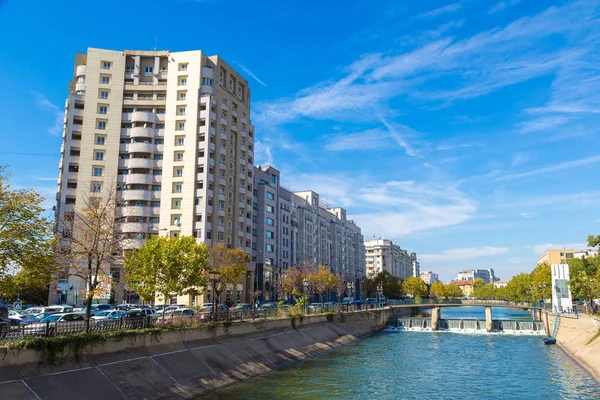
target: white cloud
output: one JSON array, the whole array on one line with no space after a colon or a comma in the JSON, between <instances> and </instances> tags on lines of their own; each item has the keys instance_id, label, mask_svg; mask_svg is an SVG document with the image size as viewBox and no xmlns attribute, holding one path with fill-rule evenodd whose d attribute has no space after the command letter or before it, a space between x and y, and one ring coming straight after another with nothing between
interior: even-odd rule
<instances>
[{"instance_id":1,"label":"white cloud","mask_svg":"<svg viewBox=\"0 0 600 400\"><path fill-rule=\"evenodd\" d=\"M390 139L389 133L380 129L370 129L361 132L353 133L339 133L339 134L324 136L327 141L324 147L328 150L334 151L365 150L388 148L393 144Z\"/></svg>"},{"instance_id":2,"label":"white cloud","mask_svg":"<svg viewBox=\"0 0 600 400\"><path fill-rule=\"evenodd\" d=\"M570 121L572 117L561 115L555 115L553 116L549 116L537 118L527 121L521 123L521 127L520 132L525 133L548 130L558 126L563 125Z\"/></svg>"},{"instance_id":3,"label":"white cloud","mask_svg":"<svg viewBox=\"0 0 600 400\"><path fill-rule=\"evenodd\" d=\"M63 130L64 120L64 110L62 110L57 106L51 102L48 98L37 92L31 91L35 98L35 103L37 107L47 112L51 113L54 117L54 123L48 130L49 133L53 135L61 135Z\"/></svg>"},{"instance_id":4,"label":"white cloud","mask_svg":"<svg viewBox=\"0 0 600 400\"><path fill-rule=\"evenodd\" d=\"M531 156L527 153L519 152L514 155L512 160L511 163L511 167L513 168L517 166L521 165L527 162L531 159Z\"/></svg>"},{"instance_id":5,"label":"white cloud","mask_svg":"<svg viewBox=\"0 0 600 400\"><path fill-rule=\"evenodd\" d=\"M537 215L537 213L531 212L522 212L518 215L520 216L527 219L536 217Z\"/></svg>"},{"instance_id":6,"label":"white cloud","mask_svg":"<svg viewBox=\"0 0 600 400\"><path fill-rule=\"evenodd\" d=\"M600 162L600 156L593 156L587 158L563 162L554 165L520 173L511 174L498 177L495 179L501 181L506 180L511 180L535 176L551 173L557 172L576 167L580 167L594 164Z\"/></svg>"},{"instance_id":7,"label":"white cloud","mask_svg":"<svg viewBox=\"0 0 600 400\"><path fill-rule=\"evenodd\" d=\"M458 11L461 7L461 2L457 2L455 3L449 4L445 6L432 10L428 12L417 15L416 18L425 18L434 17L447 13L454 12Z\"/></svg>"},{"instance_id":8,"label":"white cloud","mask_svg":"<svg viewBox=\"0 0 600 400\"><path fill-rule=\"evenodd\" d=\"M504 247L496 247L486 246L484 247L474 247L450 249L438 254L418 254L419 261L435 263L436 262L448 262L470 260L482 257L489 257L504 254L508 252L510 248Z\"/></svg>"},{"instance_id":9,"label":"white cloud","mask_svg":"<svg viewBox=\"0 0 600 400\"><path fill-rule=\"evenodd\" d=\"M256 141L255 146L256 151L255 154L255 158L256 162L260 165L269 165L273 166L273 160L272 147L271 145L261 141Z\"/></svg>"},{"instance_id":10,"label":"white cloud","mask_svg":"<svg viewBox=\"0 0 600 400\"><path fill-rule=\"evenodd\" d=\"M563 249L579 251L584 250L588 248L587 243L578 242L580 243L574 243L552 244L540 244L528 246L526 247L531 249L538 256L542 254L548 250L559 250Z\"/></svg>"},{"instance_id":11,"label":"white cloud","mask_svg":"<svg viewBox=\"0 0 600 400\"><path fill-rule=\"evenodd\" d=\"M497 3L488 11L491 15L492 14L505 9L506 7L506 3L505 1L501 1Z\"/></svg>"},{"instance_id":12,"label":"white cloud","mask_svg":"<svg viewBox=\"0 0 600 400\"><path fill-rule=\"evenodd\" d=\"M418 154L408 140L409 137L414 137L418 135L416 131L409 127L401 124L394 124L390 123L380 115L380 121L384 124L393 140L401 147L405 150L406 154L413 157L418 156Z\"/></svg>"}]
</instances>

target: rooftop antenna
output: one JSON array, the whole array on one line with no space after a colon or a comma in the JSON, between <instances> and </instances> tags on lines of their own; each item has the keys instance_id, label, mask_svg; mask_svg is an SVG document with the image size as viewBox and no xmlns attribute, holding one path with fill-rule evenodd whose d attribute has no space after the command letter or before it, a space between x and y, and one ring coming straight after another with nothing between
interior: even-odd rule
<instances>
[{"instance_id":1,"label":"rooftop antenna","mask_svg":"<svg viewBox=\"0 0 600 400\"><path fill-rule=\"evenodd\" d=\"M155 39L155 46L154 51L157 52L158 44L158 36L156 36Z\"/></svg>"}]
</instances>

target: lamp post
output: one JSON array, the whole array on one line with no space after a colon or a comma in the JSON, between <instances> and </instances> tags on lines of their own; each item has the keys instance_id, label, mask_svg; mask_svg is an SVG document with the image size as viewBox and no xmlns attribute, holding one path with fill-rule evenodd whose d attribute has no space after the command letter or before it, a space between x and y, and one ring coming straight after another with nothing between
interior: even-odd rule
<instances>
[{"instance_id":1,"label":"lamp post","mask_svg":"<svg viewBox=\"0 0 600 400\"><path fill-rule=\"evenodd\" d=\"M381 283L377 285L377 304L378 308L380 304L380 297L382 294L383 290L383 286Z\"/></svg>"},{"instance_id":2,"label":"lamp post","mask_svg":"<svg viewBox=\"0 0 600 400\"><path fill-rule=\"evenodd\" d=\"M308 284L308 280L306 277L303 279L304 295L304 309L305 315L307 312L307 303L306 305L308 298L307 294L308 292L308 288L309 282Z\"/></svg>"},{"instance_id":3,"label":"lamp post","mask_svg":"<svg viewBox=\"0 0 600 400\"><path fill-rule=\"evenodd\" d=\"M217 286L219 282L219 279L220 275L218 271L213 271L209 272L209 281L211 285L213 294L213 314L212 316L213 322L216 322L217 308L217 300L216 296L217 290Z\"/></svg>"},{"instance_id":4,"label":"lamp post","mask_svg":"<svg viewBox=\"0 0 600 400\"><path fill-rule=\"evenodd\" d=\"M347 309L349 309L352 304L353 299L352 295L352 291L353 283L349 281L348 283L347 281L347 286L349 297L348 306L347 304Z\"/></svg>"}]
</instances>

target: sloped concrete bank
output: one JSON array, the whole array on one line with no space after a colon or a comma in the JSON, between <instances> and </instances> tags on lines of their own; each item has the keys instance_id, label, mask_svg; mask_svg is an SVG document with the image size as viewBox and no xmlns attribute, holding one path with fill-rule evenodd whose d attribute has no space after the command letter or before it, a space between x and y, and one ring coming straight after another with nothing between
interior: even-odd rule
<instances>
[{"instance_id":1,"label":"sloped concrete bank","mask_svg":"<svg viewBox=\"0 0 600 400\"><path fill-rule=\"evenodd\" d=\"M286 319L255 322L235 323L227 328L220 326L212 330L202 328L168 332L159 336L147 334L109 340L99 344L91 344L72 352L64 352L54 367L40 362L41 356L36 350L0 349L0 399L61 399L183 399L195 397L269 372L337 348L387 327L388 319L410 313L405 309L385 309L344 314L312 316L305 317L302 321Z\"/></svg>"},{"instance_id":2,"label":"sloped concrete bank","mask_svg":"<svg viewBox=\"0 0 600 400\"><path fill-rule=\"evenodd\" d=\"M580 314L578 317L571 315L560 317L558 330L556 336L557 343L567 354L590 372L599 383L600 381L600 336L592 340L599 331L600 327L600 318ZM549 316L549 329L552 334L556 316Z\"/></svg>"}]
</instances>

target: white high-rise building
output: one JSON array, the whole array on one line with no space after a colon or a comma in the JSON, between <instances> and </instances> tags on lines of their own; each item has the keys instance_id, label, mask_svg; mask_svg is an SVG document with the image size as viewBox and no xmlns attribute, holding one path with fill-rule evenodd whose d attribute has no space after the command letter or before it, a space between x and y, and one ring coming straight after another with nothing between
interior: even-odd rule
<instances>
[{"instance_id":1,"label":"white high-rise building","mask_svg":"<svg viewBox=\"0 0 600 400\"><path fill-rule=\"evenodd\" d=\"M287 268L295 266L299 267L325 265L333 273L341 275L345 281L351 283L350 291L354 298L360 294L360 281L365 275L364 240L360 229L353 221L346 219L346 209L332 207L321 200L319 194L312 191L292 192L280 186L280 172L271 166L259 166L254 168L255 224L253 230L254 238L252 255L256 265L256 288L262 292L265 299L274 300L276 296L273 289L273 284Z\"/></svg>"},{"instance_id":2,"label":"white high-rise building","mask_svg":"<svg viewBox=\"0 0 600 400\"><path fill-rule=\"evenodd\" d=\"M366 268L367 276L373 276L385 270L393 275L402 279L412 276L418 277L420 267L418 262L416 253L410 253L406 250L402 249L400 246L388 239L375 239L365 242L366 258Z\"/></svg>"},{"instance_id":3,"label":"white high-rise building","mask_svg":"<svg viewBox=\"0 0 600 400\"><path fill-rule=\"evenodd\" d=\"M246 80L218 56L209 56L199 50L182 52L129 50L115 51L89 48L86 54L76 53L74 73L65 107L65 121L58 187L56 214L57 221L68 221L68 215L83 204L82 199L91 194L115 189L120 208L118 212L125 219L118 227L130 247L139 247L151 235L191 235L210 246L219 243L251 252L252 237L249 229L252 224L254 134L250 119L250 90ZM50 289L49 303L82 303L78 293L85 289L85 282L73 276L63 276ZM119 303L129 299L121 269L116 265L111 273L115 283L109 298L100 300ZM245 281L227 290L227 295L232 302L249 300L253 271L251 264ZM177 300L192 304L202 300L195 297ZM59 234L67 227L56 224Z\"/></svg>"},{"instance_id":4,"label":"white high-rise building","mask_svg":"<svg viewBox=\"0 0 600 400\"><path fill-rule=\"evenodd\" d=\"M430 285L435 282L439 280L438 278L438 274L431 271L424 271L419 274L420 279L424 281L427 285Z\"/></svg>"}]
</instances>

